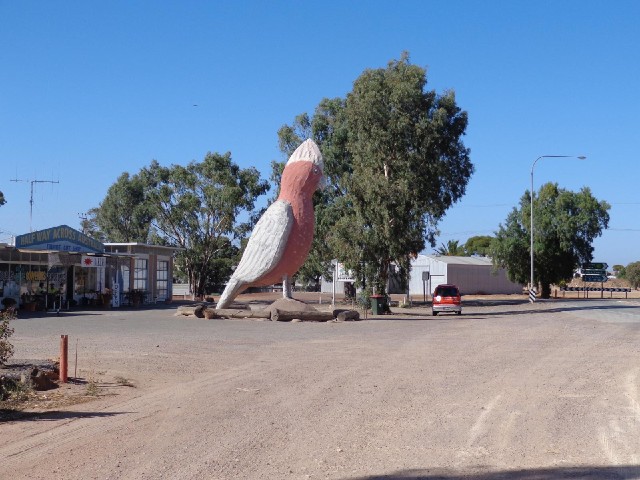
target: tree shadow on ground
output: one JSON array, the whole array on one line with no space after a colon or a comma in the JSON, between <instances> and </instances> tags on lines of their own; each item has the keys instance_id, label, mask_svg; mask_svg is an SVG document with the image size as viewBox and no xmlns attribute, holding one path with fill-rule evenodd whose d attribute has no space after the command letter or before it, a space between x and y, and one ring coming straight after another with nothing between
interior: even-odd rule
<instances>
[{"instance_id":1,"label":"tree shadow on ground","mask_svg":"<svg viewBox=\"0 0 640 480\"><path fill-rule=\"evenodd\" d=\"M574 312L586 311L629 310L640 310L640 304L638 305L581 305L561 306L548 308L543 308L531 307L530 309L518 310L512 310L496 312L474 312L470 315L483 317L488 316L521 315L526 315L542 313L551 313Z\"/></svg>"},{"instance_id":2,"label":"tree shadow on ground","mask_svg":"<svg viewBox=\"0 0 640 480\"><path fill-rule=\"evenodd\" d=\"M133 412L78 412L54 410L43 412L26 412L8 409L0 409L0 422L13 421L50 421L74 419L89 418L103 418L126 414Z\"/></svg>"},{"instance_id":3,"label":"tree shadow on ground","mask_svg":"<svg viewBox=\"0 0 640 480\"><path fill-rule=\"evenodd\" d=\"M358 477L348 477L348 480L452 480L456 479L475 480L552 480L563 479L592 480L613 479L617 480L636 479L640 478L640 465L626 465L624 466L571 466L513 470L501 470L479 473L465 473L447 469L413 469L378 475Z\"/></svg>"},{"instance_id":4,"label":"tree shadow on ground","mask_svg":"<svg viewBox=\"0 0 640 480\"><path fill-rule=\"evenodd\" d=\"M544 313L549 314L567 312L620 310L635 311L640 311L640 302L636 305L599 305L589 304L588 300L578 305L574 304L563 306L560 304L552 307L547 304L543 307L537 306L516 310L486 311L486 312L475 310L479 308L497 306L494 303L490 304L478 302L470 303L462 302L463 310L462 315L447 313L434 316L429 312L422 313L410 312L400 312L396 311L391 315L376 316L368 320L400 320L405 321L414 319L409 317L417 317L421 320L427 319L434 320L463 320L493 318L497 317L517 315L528 315ZM501 305L519 305L526 308L526 302L509 302ZM465 312L465 308L474 308L474 312ZM397 318L397 315L401 315L405 318Z\"/></svg>"}]
</instances>

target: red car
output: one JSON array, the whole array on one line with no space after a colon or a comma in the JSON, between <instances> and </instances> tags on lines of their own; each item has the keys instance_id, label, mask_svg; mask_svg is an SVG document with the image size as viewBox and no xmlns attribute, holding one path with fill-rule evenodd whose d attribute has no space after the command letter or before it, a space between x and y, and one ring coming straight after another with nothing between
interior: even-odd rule
<instances>
[{"instance_id":1,"label":"red car","mask_svg":"<svg viewBox=\"0 0 640 480\"><path fill-rule=\"evenodd\" d=\"M461 298L460 292L457 286L452 284L442 284L437 286L433 294L432 307L432 315L436 315L441 312L454 312L459 315L462 313Z\"/></svg>"}]
</instances>

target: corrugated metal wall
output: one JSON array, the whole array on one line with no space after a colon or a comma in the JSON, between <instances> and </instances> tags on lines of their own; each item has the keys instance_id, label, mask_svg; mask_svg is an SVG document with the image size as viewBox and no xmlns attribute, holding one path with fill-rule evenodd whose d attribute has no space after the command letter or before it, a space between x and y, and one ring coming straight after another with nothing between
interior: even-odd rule
<instances>
[{"instance_id":1,"label":"corrugated metal wall","mask_svg":"<svg viewBox=\"0 0 640 480\"><path fill-rule=\"evenodd\" d=\"M493 275L491 266L470 265L450 264L448 278L450 283L456 284L460 289L462 294L503 294L522 293L522 285L511 283L507 278L505 270L500 269Z\"/></svg>"},{"instance_id":2,"label":"corrugated metal wall","mask_svg":"<svg viewBox=\"0 0 640 480\"><path fill-rule=\"evenodd\" d=\"M430 296L436 286L440 284L448 283L447 268L446 264L435 259L427 257L420 257L412 266L410 282L409 283L411 295L422 295L425 289ZM430 280L425 284L422 280L422 274L426 271L430 271Z\"/></svg>"},{"instance_id":3,"label":"corrugated metal wall","mask_svg":"<svg viewBox=\"0 0 640 480\"><path fill-rule=\"evenodd\" d=\"M438 284L452 283L457 285L463 294L503 294L522 293L522 286L508 280L505 270L499 269L494 275L490 264L484 265L456 263L450 259L441 260L437 257L421 255L412 263L411 277L409 283L410 295L423 295L425 290L430 296ZM332 292L332 283L323 281L322 286L322 292ZM430 271L430 280L426 283L422 281L422 274L426 271ZM337 293L343 293L344 289L342 282L337 282ZM390 293L403 293L392 287Z\"/></svg>"}]
</instances>

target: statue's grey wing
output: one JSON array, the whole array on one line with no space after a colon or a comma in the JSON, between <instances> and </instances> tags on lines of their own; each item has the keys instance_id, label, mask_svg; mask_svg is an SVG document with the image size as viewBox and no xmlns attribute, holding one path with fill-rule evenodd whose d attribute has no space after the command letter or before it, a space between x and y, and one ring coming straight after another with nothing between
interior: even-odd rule
<instances>
[{"instance_id":1,"label":"statue's grey wing","mask_svg":"<svg viewBox=\"0 0 640 480\"><path fill-rule=\"evenodd\" d=\"M287 201L279 200L269 206L257 223L250 237L240 262L231 278L246 283L252 283L266 274L276 266L282 257L294 220L291 206Z\"/></svg>"}]
</instances>

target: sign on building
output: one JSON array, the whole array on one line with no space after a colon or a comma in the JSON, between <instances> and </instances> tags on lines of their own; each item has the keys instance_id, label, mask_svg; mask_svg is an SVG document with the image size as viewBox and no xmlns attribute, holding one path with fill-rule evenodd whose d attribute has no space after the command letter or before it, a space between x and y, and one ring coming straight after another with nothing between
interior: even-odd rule
<instances>
[{"instance_id":1,"label":"sign on building","mask_svg":"<svg viewBox=\"0 0 640 480\"><path fill-rule=\"evenodd\" d=\"M15 248L22 250L56 251L63 252L96 253L104 253L105 246L100 242L66 225L59 226L32 232L17 236L15 242Z\"/></svg>"},{"instance_id":2,"label":"sign on building","mask_svg":"<svg viewBox=\"0 0 640 480\"><path fill-rule=\"evenodd\" d=\"M106 257L100 257L94 256L82 255L81 262L82 267L89 267L89 268L93 267L97 268L98 267L106 267Z\"/></svg>"},{"instance_id":3,"label":"sign on building","mask_svg":"<svg viewBox=\"0 0 640 480\"><path fill-rule=\"evenodd\" d=\"M352 271L345 268L344 264L340 263L337 263L336 268L336 280L342 282L355 282L354 276Z\"/></svg>"}]
</instances>

